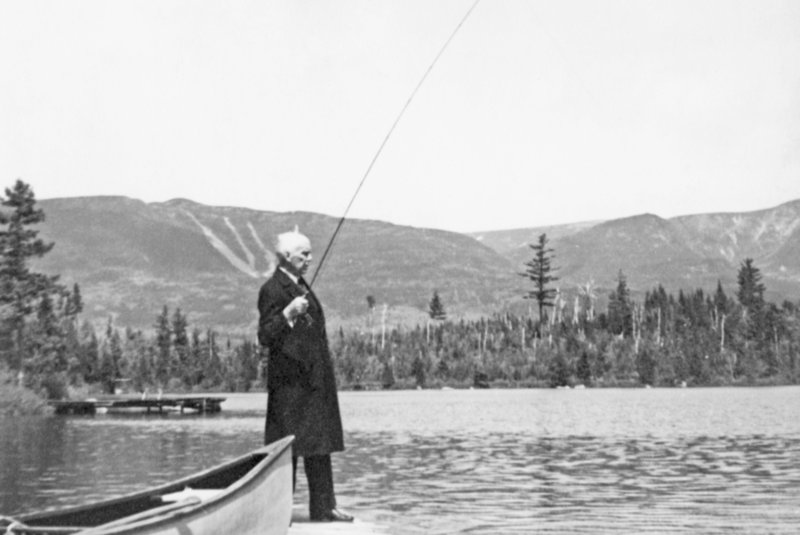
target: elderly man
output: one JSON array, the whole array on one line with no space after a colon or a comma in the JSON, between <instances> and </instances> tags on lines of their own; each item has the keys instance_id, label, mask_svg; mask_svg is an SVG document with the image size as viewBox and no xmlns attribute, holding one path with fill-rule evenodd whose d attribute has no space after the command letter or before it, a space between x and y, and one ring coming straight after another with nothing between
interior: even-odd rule
<instances>
[{"instance_id":1,"label":"elderly man","mask_svg":"<svg viewBox=\"0 0 800 535\"><path fill-rule=\"evenodd\" d=\"M307 237L295 231L279 234L276 246L278 265L274 273L261 287L258 300L259 320L258 341L269 350L267 382L268 402L265 431L265 444L288 435L294 435L293 452L293 476L296 481L297 459L302 456L308 484L310 498L309 513L312 521L352 521L353 517L336 508L330 453L345 450L333 366L329 350L324 317L321 305L303 278L312 259L310 242Z\"/></svg>"}]
</instances>

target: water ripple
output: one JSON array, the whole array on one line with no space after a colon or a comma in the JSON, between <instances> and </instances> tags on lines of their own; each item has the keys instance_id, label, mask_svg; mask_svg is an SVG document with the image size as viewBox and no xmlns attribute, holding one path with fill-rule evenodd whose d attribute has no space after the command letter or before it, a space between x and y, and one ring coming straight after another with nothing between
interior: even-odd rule
<instances>
[{"instance_id":1,"label":"water ripple","mask_svg":"<svg viewBox=\"0 0 800 535\"><path fill-rule=\"evenodd\" d=\"M333 457L339 504L364 519L380 523L395 535L530 533L795 533L800 523L800 387L756 389L678 389L553 391L439 391L342 393L340 397L348 450ZM82 503L167 481L233 457L260 445L265 406L263 394L230 395L221 415L158 417L121 416L0 420L0 513L7 514ZM303 479L299 477L298 504L308 501Z\"/></svg>"},{"instance_id":2,"label":"water ripple","mask_svg":"<svg viewBox=\"0 0 800 535\"><path fill-rule=\"evenodd\" d=\"M396 533L570 533L627 532L654 533L796 533L800 515L800 439L775 439L762 436L724 437L703 436L670 440L581 437L532 438L529 434L460 435L441 440L427 436L403 436L397 442L391 433L351 435L351 449L339 459L342 482L338 489L355 508L371 509L378 520L390 521L404 514L418 520L417 525L398 527Z\"/></svg>"}]
</instances>

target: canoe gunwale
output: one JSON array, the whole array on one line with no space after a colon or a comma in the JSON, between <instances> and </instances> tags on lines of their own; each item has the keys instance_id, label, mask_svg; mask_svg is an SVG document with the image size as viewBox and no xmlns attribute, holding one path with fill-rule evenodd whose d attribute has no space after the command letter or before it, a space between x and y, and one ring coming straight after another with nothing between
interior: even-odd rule
<instances>
[{"instance_id":1,"label":"canoe gunwale","mask_svg":"<svg viewBox=\"0 0 800 535\"><path fill-rule=\"evenodd\" d=\"M78 533L95 534L118 534L134 532L138 529L156 527L160 524L177 521L195 515L206 513L234 501L250 487L254 485L265 472L291 448L294 437L289 436L249 452L234 459L173 481L128 494L90 504L83 504L60 509L32 513L16 516L18 521L37 528L57 527L57 524L49 524L48 518L85 514L93 511L140 502L152 502L154 510L170 503L161 501L162 496L170 493L182 491L196 482L212 478L253 462L255 458L262 457L245 474L213 496L205 500L186 503L181 507L170 509L166 506L164 511L131 523L122 523L118 520L146 513L149 509L95 526L88 526Z\"/></svg>"}]
</instances>

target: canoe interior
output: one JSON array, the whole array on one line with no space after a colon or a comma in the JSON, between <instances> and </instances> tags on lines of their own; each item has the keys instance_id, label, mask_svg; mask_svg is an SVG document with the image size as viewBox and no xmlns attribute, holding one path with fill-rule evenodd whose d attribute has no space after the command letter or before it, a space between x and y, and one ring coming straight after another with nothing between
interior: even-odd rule
<instances>
[{"instance_id":1,"label":"canoe interior","mask_svg":"<svg viewBox=\"0 0 800 535\"><path fill-rule=\"evenodd\" d=\"M34 526L38 528L76 526L87 528L102 525L126 517L164 506L167 502L162 499L162 495L180 492L188 488L196 490L222 490L245 477L266 457L280 454L280 449L274 450L269 446L250 453L229 462L177 481L136 493L92 504L19 516L18 520L29 526ZM15 533L26 533L23 530Z\"/></svg>"}]
</instances>

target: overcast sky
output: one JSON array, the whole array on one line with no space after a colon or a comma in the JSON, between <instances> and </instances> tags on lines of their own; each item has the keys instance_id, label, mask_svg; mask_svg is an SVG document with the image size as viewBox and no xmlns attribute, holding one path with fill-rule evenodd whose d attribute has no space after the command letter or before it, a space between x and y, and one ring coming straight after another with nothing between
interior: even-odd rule
<instances>
[{"instance_id":1,"label":"overcast sky","mask_svg":"<svg viewBox=\"0 0 800 535\"><path fill-rule=\"evenodd\" d=\"M388 142L354 204L349 216L458 231L503 229L622 217L647 212L664 217L694 213L757 210L800 198L800 2L767 0L549 1L481 0L432 70ZM474 0L215 1L201 0L1 0L0 5L0 186L10 186L18 177L31 184L38 198L120 194L150 202L182 197L203 203L277 211L306 210L340 217L387 132L420 79Z\"/></svg>"}]
</instances>

